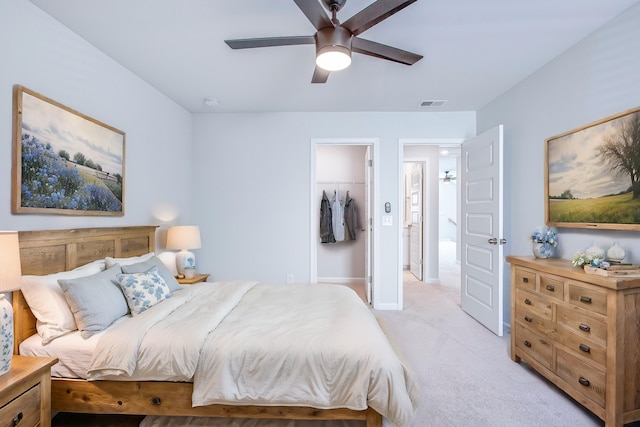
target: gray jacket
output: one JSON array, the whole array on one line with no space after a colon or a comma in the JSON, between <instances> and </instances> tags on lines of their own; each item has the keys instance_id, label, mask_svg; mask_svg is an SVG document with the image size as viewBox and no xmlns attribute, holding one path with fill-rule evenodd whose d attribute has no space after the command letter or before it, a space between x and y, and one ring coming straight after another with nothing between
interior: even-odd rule
<instances>
[{"instance_id":1,"label":"gray jacket","mask_svg":"<svg viewBox=\"0 0 640 427\"><path fill-rule=\"evenodd\" d=\"M323 189L323 193L320 210L320 233L321 243L334 243L335 241L332 224L332 218L331 205L325 191Z\"/></svg>"}]
</instances>

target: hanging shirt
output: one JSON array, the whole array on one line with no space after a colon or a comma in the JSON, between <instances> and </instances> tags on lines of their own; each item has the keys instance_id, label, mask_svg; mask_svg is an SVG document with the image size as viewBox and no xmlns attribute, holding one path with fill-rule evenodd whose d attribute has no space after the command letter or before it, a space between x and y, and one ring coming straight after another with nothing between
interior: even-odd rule
<instances>
[{"instance_id":1,"label":"hanging shirt","mask_svg":"<svg viewBox=\"0 0 640 427\"><path fill-rule=\"evenodd\" d=\"M334 198L332 204L332 221L333 231L334 237L336 242L344 241L345 237L345 229L344 222L343 205L340 199L339 191L334 191Z\"/></svg>"},{"instance_id":2,"label":"hanging shirt","mask_svg":"<svg viewBox=\"0 0 640 427\"><path fill-rule=\"evenodd\" d=\"M354 199L350 197L348 190L345 197L344 210L345 236L345 240L356 240L357 231L358 223L358 216L357 211L356 204Z\"/></svg>"}]
</instances>

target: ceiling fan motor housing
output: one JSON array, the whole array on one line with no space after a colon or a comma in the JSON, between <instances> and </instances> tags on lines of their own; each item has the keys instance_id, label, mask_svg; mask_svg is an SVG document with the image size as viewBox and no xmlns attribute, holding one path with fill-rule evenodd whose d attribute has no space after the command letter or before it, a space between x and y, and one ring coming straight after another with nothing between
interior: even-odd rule
<instances>
[{"instance_id":1,"label":"ceiling fan motor housing","mask_svg":"<svg viewBox=\"0 0 640 427\"><path fill-rule=\"evenodd\" d=\"M347 55L351 56L351 49L353 34L348 30L340 26L335 27L327 27L320 30L315 34L316 44L316 55L319 55L325 51L330 50L343 50Z\"/></svg>"}]
</instances>

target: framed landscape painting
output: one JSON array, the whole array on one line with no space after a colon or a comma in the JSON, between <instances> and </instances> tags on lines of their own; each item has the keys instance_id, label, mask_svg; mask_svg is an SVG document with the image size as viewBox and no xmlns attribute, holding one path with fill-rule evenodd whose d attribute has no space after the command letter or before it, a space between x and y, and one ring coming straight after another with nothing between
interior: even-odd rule
<instances>
[{"instance_id":1,"label":"framed landscape painting","mask_svg":"<svg viewBox=\"0 0 640 427\"><path fill-rule=\"evenodd\" d=\"M14 85L13 122L12 197L12 213L124 216L124 189L125 133L21 86Z\"/></svg>"},{"instance_id":2,"label":"framed landscape painting","mask_svg":"<svg viewBox=\"0 0 640 427\"><path fill-rule=\"evenodd\" d=\"M545 140L545 217L547 226L564 227L627 230L640 230L640 107L601 120Z\"/></svg>"}]
</instances>

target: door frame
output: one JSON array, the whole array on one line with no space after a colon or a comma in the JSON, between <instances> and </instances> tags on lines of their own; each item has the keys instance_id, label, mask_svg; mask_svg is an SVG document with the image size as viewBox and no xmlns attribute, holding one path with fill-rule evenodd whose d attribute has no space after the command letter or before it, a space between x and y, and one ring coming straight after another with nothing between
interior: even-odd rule
<instances>
[{"instance_id":1,"label":"door frame","mask_svg":"<svg viewBox=\"0 0 640 427\"><path fill-rule=\"evenodd\" d=\"M380 142L378 138L312 138L310 142L310 196L309 200L310 212L310 234L309 283L317 283L317 261L318 253L317 249L318 235L319 213L316 208L318 195L316 181L317 145L352 145L369 146L371 151L372 167L372 178L370 184L373 188L369 205L369 215L372 220L371 249L369 256L369 262L371 266L371 282L372 304L373 308L379 308L378 296L379 292L377 279L379 275L379 228L376 221L376 208L379 198L379 169L376 164L379 158Z\"/></svg>"},{"instance_id":2,"label":"door frame","mask_svg":"<svg viewBox=\"0 0 640 427\"><path fill-rule=\"evenodd\" d=\"M404 147L408 145L419 145L437 146L441 148L450 147L460 148L465 138L400 138L398 146L398 169L399 175L398 180L399 184L398 195L398 204L400 211L399 218L404 219L404 170L403 165L405 161L404 152ZM403 294L403 250L403 221L398 221L398 255L398 259L397 263L398 267L397 275L398 279L398 292L399 310L402 310ZM427 227L424 223L424 213L427 200L425 199L428 182L427 184L426 168L423 185L423 260L425 255L430 252L427 246L431 243L428 238L424 238L424 234ZM418 159L406 159L406 161L423 161ZM424 266L423 267L423 283L425 281ZM437 248L438 242L435 245Z\"/></svg>"}]
</instances>

